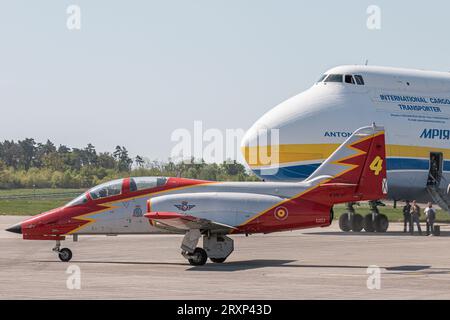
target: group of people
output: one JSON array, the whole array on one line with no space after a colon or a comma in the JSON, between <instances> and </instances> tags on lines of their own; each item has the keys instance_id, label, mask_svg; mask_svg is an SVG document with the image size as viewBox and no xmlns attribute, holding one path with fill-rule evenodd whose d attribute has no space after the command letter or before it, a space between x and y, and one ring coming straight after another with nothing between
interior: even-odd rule
<instances>
[{"instance_id":1,"label":"group of people","mask_svg":"<svg viewBox=\"0 0 450 320\"><path fill-rule=\"evenodd\" d=\"M421 209L418 205L415 200L411 203L407 200L403 208L404 224L404 232L407 232L407 225L409 225L409 231L412 235L414 232L414 224L416 224L418 231L421 236L422 232L420 224ZM430 201L424 211L426 218L426 225L427 235L434 235L434 223L436 219L436 211L433 207Z\"/></svg>"}]
</instances>

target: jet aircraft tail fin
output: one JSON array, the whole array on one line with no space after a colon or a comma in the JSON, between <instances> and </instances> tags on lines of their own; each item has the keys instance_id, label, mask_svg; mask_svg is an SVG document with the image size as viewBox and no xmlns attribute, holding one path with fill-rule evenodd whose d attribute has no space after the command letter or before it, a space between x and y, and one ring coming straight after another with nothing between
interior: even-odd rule
<instances>
[{"instance_id":1,"label":"jet aircraft tail fin","mask_svg":"<svg viewBox=\"0 0 450 320\"><path fill-rule=\"evenodd\" d=\"M387 193L386 168L385 141L384 127L378 127L374 125L358 129L326 160L311 175L306 181L312 183L316 180L319 181L321 192L326 191L328 195L332 194L336 201L330 202L339 203L352 201L373 200L381 199L385 197Z\"/></svg>"}]
</instances>

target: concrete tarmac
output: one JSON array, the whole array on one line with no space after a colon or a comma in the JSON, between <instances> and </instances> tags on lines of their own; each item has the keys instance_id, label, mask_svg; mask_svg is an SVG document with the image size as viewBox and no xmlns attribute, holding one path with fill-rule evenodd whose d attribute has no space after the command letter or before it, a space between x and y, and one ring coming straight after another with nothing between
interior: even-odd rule
<instances>
[{"instance_id":1,"label":"concrete tarmac","mask_svg":"<svg viewBox=\"0 0 450 320\"><path fill-rule=\"evenodd\" d=\"M54 241L36 241L22 240L20 235L3 231L7 227L27 217L0 216L0 299L247 299L450 299L450 225L442 225L440 238L403 234L401 224L392 224L387 234L345 233L339 231L336 223L328 228L297 231L245 237L240 235L232 236L235 241L235 250L224 264L209 263L201 267L190 266L180 254L181 235L153 235L108 237L104 236L79 236L79 242L64 241L62 247L69 247L74 253L73 259L68 263L62 263L51 249L54 245ZM369 289L367 283L376 285L377 281L370 281L367 267L377 265L380 272L379 289ZM67 282L71 271L80 269L80 289L68 289Z\"/></svg>"}]
</instances>

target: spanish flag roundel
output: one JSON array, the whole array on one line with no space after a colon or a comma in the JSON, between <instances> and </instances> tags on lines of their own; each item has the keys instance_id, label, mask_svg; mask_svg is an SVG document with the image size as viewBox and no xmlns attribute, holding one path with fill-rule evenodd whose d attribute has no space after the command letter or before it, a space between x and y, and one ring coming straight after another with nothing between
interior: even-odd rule
<instances>
[{"instance_id":1,"label":"spanish flag roundel","mask_svg":"<svg viewBox=\"0 0 450 320\"><path fill-rule=\"evenodd\" d=\"M284 220L286 220L288 216L288 210L284 207L277 207L274 212L274 214L275 218L281 221Z\"/></svg>"}]
</instances>

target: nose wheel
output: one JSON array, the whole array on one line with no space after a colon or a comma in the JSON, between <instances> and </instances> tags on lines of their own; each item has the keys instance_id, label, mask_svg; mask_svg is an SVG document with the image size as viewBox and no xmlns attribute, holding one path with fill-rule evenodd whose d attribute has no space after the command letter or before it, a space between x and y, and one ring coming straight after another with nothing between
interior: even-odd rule
<instances>
[{"instance_id":1,"label":"nose wheel","mask_svg":"<svg viewBox=\"0 0 450 320\"><path fill-rule=\"evenodd\" d=\"M72 251L68 248L60 248L61 244L59 240L57 240L56 245L52 250L58 254L59 259L63 262L69 262L72 258Z\"/></svg>"},{"instance_id":2,"label":"nose wheel","mask_svg":"<svg viewBox=\"0 0 450 320\"><path fill-rule=\"evenodd\" d=\"M72 257L72 251L70 249L66 248L63 248L59 251L58 256L62 262L66 262L70 261Z\"/></svg>"}]
</instances>

